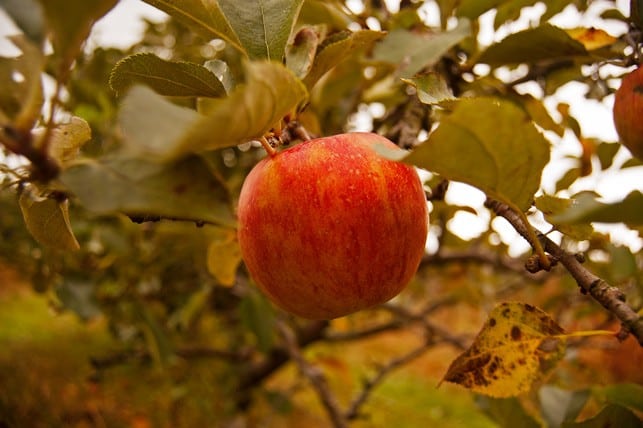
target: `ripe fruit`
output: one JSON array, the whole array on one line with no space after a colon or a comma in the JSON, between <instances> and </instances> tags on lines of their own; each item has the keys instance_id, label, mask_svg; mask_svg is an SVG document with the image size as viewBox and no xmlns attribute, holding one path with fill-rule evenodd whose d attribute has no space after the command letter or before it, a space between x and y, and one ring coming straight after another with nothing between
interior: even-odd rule
<instances>
[{"instance_id":1,"label":"ripe fruit","mask_svg":"<svg viewBox=\"0 0 643 428\"><path fill-rule=\"evenodd\" d=\"M258 163L246 178L241 191L238 209L239 230L238 236L243 258L251 275L268 297L284 310L308 319L329 319L349 314L387 301L398 294L415 274L423 254L427 232L428 216L424 192L416 171L410 166L383 158L374 151L376 144L393 150L398 148L384 137L368 133L350 133L308 141L268 157Z\"/></svg>"},{"instance_id":2,"label":"ripe fruit","mask_svg":"<svg viewBox=\"0 0 643 428\"><path fill-rule=\"evenodd\" d=\"M632 154L643 161L643 65L625 76L622 80L620 88L616 91L613 111L614 123L622 144L629 149Z\"/></svg>"}]
</instances>

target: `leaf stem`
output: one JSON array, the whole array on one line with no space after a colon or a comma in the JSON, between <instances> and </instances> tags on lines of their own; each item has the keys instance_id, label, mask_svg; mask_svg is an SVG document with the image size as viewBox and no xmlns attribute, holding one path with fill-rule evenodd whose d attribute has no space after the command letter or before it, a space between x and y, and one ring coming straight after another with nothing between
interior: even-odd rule
<instances>
[{"instance_id":1,"label":"leaf stem","mask_svg":"<svg viewBox=\"0 0 643 428\"><path fill-rule=\"evenodd\" d=\"M277 150L273 147L270 144L267 139L267 138L262 136L259 140L261 144L271 158L277 154Z\"/></svg>"}]
</instances>

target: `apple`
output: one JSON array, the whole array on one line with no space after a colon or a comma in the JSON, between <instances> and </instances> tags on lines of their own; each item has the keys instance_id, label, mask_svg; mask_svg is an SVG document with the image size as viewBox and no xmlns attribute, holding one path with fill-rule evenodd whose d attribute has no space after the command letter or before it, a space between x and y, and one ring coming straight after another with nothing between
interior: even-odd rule
<instances>
[{"instance_id":1,"label":"apple","mask_svg":"<svg viewBox=\"0 0 643 428\"><path fill-rule=\"evenodd\" d=\"M409 282L416 272L425 249L428 223L427 203L421 182L414 167L381 157L375 149L380 146L389 150L401 150L387 138L371 133L347 133L307 141L285 150L273 153L258 163L247 176L241 190L238 205L238 238L243 259L252 278L274 304L295 315L310 319L330 319L346 315L386 302L398 294Z\"/></svg>"},{"instance_id":2,"label":"apple","mask_svg":"<svg viewBox=\"0 0 643 428\"><path fill-rule=\"evenodd\" d=\"M643 66L624 76L621 85L615 94L613 113L614 123L622 144L637 158L643 160Z\"/></svg>"}]
</instances>

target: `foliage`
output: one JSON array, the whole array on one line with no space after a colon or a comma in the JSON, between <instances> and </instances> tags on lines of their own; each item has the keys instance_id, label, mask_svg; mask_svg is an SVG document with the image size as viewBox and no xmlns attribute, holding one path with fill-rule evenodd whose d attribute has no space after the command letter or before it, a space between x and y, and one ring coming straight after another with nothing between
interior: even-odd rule
<instances>
[{"instance_id":1,"label":"foliage","mask_svg":"<svg viewBox=\"0 0 643 428\"><path fill-rule=\"evenodd\" d=\"M0 0L0 5L23 32L7 37L20 54L0 59L0 141L4 151L1 174L0 256L63 310L71 310L84 320L103 318L119 347L119 358L95 357L96 372L110 377L109 367L122 364L162 373L172 386L175 407L187 411L199 375L217 386L218 405L203 399L202 424L226 426L244 418L249 423L262 405L287 412L297 395L270 383L291 363L302 375L335 426L361 423L386 376L445 345L453 352L443 378L474 390L479 410L501 425L625 426L643 413L635 369L604 387L588 373L582 356L595 342L615 347L617 339L643 342L643 283L641 250L618 243L596 223L617 223L635 235L643 230L641 190L635 190L618 202L595 192L576 192L584 179L629 171L640 174L641 164L616 142L590 137L558 95L567 85L584 84L586 100L608 102L627 69L642 62L642 2L633 0L627 12L606 1L401 1L395 9L380 1L364 1L358 12L339 1L303 0L145 1L169 15L164 23L148 23L142 39L129 49L82 49L94 23L119 3L113 0L80 1ZM304 322L274 309L255 288L241 261L236 240L235 206L243 179L265 152L313 136L354 129L368 111L371 129L410 151L401 160L425 170L431 222L429 249L414 280L400 296L385 305L330 322ZM315 350L334 350L341 361L343 343L355 344L393 332L409 333L416 347L388 347L385 358L349 390L327 381L340 378L341 364L323 366ZM504 218L529 244L533 253L517 255L501 237L495 219L477 237L466 239L453 225L458 217L472 215ZM484 193L485 206L462 206L452 200L457 183L466 183ZM566 10L587 18L602 10L591 27L562 27L556 19ZM548 175L560 146L572 148L560 176ZM541 13L525 25L520 15L538 2ZM607 22L618 23L619 34L599 28ZM488 33L495 37L489 45L480 42ZM614 337L585 338L593 332ZM426 9L440 15L425 17Z\"/></svg>"}]
</instances>

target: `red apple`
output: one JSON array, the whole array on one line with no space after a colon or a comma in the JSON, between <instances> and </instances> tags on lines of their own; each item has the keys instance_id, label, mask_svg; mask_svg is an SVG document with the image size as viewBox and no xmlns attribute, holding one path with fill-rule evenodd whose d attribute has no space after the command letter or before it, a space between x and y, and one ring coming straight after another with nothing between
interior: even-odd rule
<instances>
[{"instance_id":1,"label":"red apple","mask_svg":"<svg viewBox=\"0 0 643 428\"><path fill-rule=\"evenodd\" d=\"M620 88L616 91L613 110L614 123L622 144L637 158L643 160L643 67L640 67L628 74L623 78Z\"/></svg>"},{"instance_id":2,"label":"red apple","mask_svg":"<svg viewBox=\"0 0 643 428\"><path fill-rule=\"evenodd\" d=\"M241 190L238 207L238 237L243 259L252 277L273 303L291 313L308 319L332 319L383 303L397 295L414 276L424 252L428 223L428 215L424 191L416 171L410 166L381 157L374 149L379 145L388 149L400 149L386 138L370 133L349 133L307 141L261 160L248 175Z\"/></svg>"}]
</instances>

